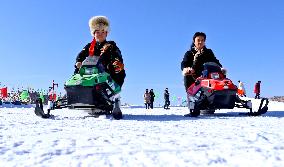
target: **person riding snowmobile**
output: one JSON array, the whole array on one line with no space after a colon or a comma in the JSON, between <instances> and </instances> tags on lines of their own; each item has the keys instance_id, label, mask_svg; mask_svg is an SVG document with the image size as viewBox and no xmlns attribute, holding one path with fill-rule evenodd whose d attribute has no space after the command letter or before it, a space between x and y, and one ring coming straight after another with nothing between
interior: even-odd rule
<instances>
[{"instance_id":1,"label":"person riding snowmobile","mask_svg":"<svg viewBox=\"0 0 284 167\"><path fill-rule=\"evenodd\" d=\"M222 67L221 63L219 61L215 56L212 50L207 48L206 48L205 44L206 38L206 34L202 32L196 32L193 37L193 41L191 47L191 49L185 53L184 57L181 63L181 67L182 73L184 77L184 84L186 92L188 88L188 87L194 83L196 79L197 78L202 75L203 68L203 64L207 62L213 62L217 63L220 67ZM222 70L226 76L226 71L223 68Z\"/></svg>"},{"instance_id":2,"label":"person riding snowmobile","mask_svg":"<svg viewBox=\"0 0 284 167\"><path fill-rule=\"evenodd\" d=\"M94 38L93 38L92 42L87 44L78 55L76 58L75 70L74 73L78 73L83 61L89 56L94 56L96 63L97 61L97 66L98 66L104 71L110 74L111 78L121 87L123 85L126 74L124 68L123 60L120 49L119 49L114 41L107 41L106 38L110 30L109 25L109 21L107 17L103 16L93 16L89 21L89 26L91 34Z\"/></svg>"}]
</instances>

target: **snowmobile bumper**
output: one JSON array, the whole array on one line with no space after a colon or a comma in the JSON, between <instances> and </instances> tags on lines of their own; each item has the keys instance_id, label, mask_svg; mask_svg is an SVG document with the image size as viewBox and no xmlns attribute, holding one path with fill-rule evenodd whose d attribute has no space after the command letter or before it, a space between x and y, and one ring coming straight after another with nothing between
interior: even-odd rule
<instances>
[{"instance_id":1,"label":"snowmobile bumper","mask_svg":"<svg viewBox=\"0 0 284 167\"><path fill-rule=\"evenodd\" d=\"M76 86L71 86L69 87L65 87L65 89L67 93L67 99L68 105L77 104L79 103L91 105L95 105L95 100L96 100L94 96L95 94L94 87L90 87Z\"/></svg>"},{"instance_id":2,"label":"snowmobile bumper","mask_svg":"<svg viewBox=\"0 0 284 167\"><path fill-rule=\"evenodd\" d=\"M113 103L110 99L114 94L114 93L110 87L106 84L99 84L93 87L79 86L71 86L65 87L65 89L67 93L67 105L71 108L96 108L105 110L110 111L113 109Z\"/></svg>"},{"instance_id":3,"label":"snowmobile bumper","mask_svg":"<svg viewBox=\"0 0 284 167\"><path fill-rule=\"evenodd\" d=\"M208 105L210 109L233 109L235 105L236 99L236 91L234 90L223 90L221 91L215 91L208 95L207 98Z\"/></svg>"}]
</instances>

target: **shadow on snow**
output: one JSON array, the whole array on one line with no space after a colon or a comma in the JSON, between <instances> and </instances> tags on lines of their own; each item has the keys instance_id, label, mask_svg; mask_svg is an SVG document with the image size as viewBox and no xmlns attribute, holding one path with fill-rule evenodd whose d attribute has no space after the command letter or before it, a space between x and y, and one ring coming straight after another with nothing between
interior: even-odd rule
<instances>
[{"instance_id":1,"label":"shadow on snow","mask_svg":"<svg viewBox=\"0 0 284 167\"><path fill-rule=\"evenodd\" d=\"M261 116L250 116L240 115L238 114L240 113L236 112L218 113L218 110L215 114L209 115L201 115L197 117L185 117L182 115L173 115L175 114L167 115L138 115L124 114L123 120L127 120L146 121L174 121L187 120L210 119L224 119L238 117L252 117L250 118L257 117L273 117L280 118L284 117L284 111L269 111L265 114Z\"/></svg>"}]
</instances>

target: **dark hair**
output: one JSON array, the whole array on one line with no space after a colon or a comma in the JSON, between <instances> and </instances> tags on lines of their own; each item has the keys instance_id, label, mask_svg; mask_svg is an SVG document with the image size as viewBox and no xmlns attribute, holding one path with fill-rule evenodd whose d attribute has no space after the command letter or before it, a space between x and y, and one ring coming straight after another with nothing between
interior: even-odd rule
<instances>
[{"instance_id":1,"label":"dark hair","mask_svg":"<svg viewBox=\"0 0 284 167\"><path fill-rule=\"evenodd\" d=\"M202 32L196 32L193 37L193 42L197 36L203 36L205 41L206 39L206 34Z\"/></svg>"},{"instance_id":2,"label":"dark hair","mask_svg":"<svg viewBox=\"0 0 284 167\"><path fill-rule=\"evenodd\" d=\"M193 39L191 46L192 49L194 46L194 41L197 36L203 36L205 41L206 41L206 34L202 32L196 32L193 36L192 40Z\"/></svg>"}]
</instances>

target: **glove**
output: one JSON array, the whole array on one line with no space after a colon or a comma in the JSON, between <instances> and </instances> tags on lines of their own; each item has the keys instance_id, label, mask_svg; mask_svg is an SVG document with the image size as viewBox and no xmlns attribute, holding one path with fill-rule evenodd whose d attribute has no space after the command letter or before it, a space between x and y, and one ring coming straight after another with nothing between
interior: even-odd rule
<instances>
[{"instance_id":1,"label":"glove","mask_svg":"<svg viewBox=\"0 0 284 167\"><path fill-rule=\"evenodd\" d=\"M82 63L80 62L76 62L75 66L79 69L82 65Z\"/></svg>"},{"instance_id":2,"label":"glove","mask_svg":"<svg viewBox=\"0 0 284 167\"><path fill-rule=\"evenodd\" d=\"M113 65L115 72L116 73L117 73L121 72L124 68L124 64L117 60L115 61L114 61L112 65Z\"/></svg>"},{"instance_id":3,"label":"glove","mask_svg":"<svg viewBox=\"0 0 284 167\"><path fill-rule=\"evenodd\" d=\"M182 74L184 76L192 74L195 72L194 69L190 68L191 67L187 67L183 69Z\"/></svg>"},{"instance_id":4,"label":"glove","mask_svg":"<svg viewBox=\"0 0 284 167\"><path fill-rule=\"evenodd\" d=\"M225 68L221 68L222 73L225 75L227 74L227 70Z\"/></svg>"}]
</instances>

